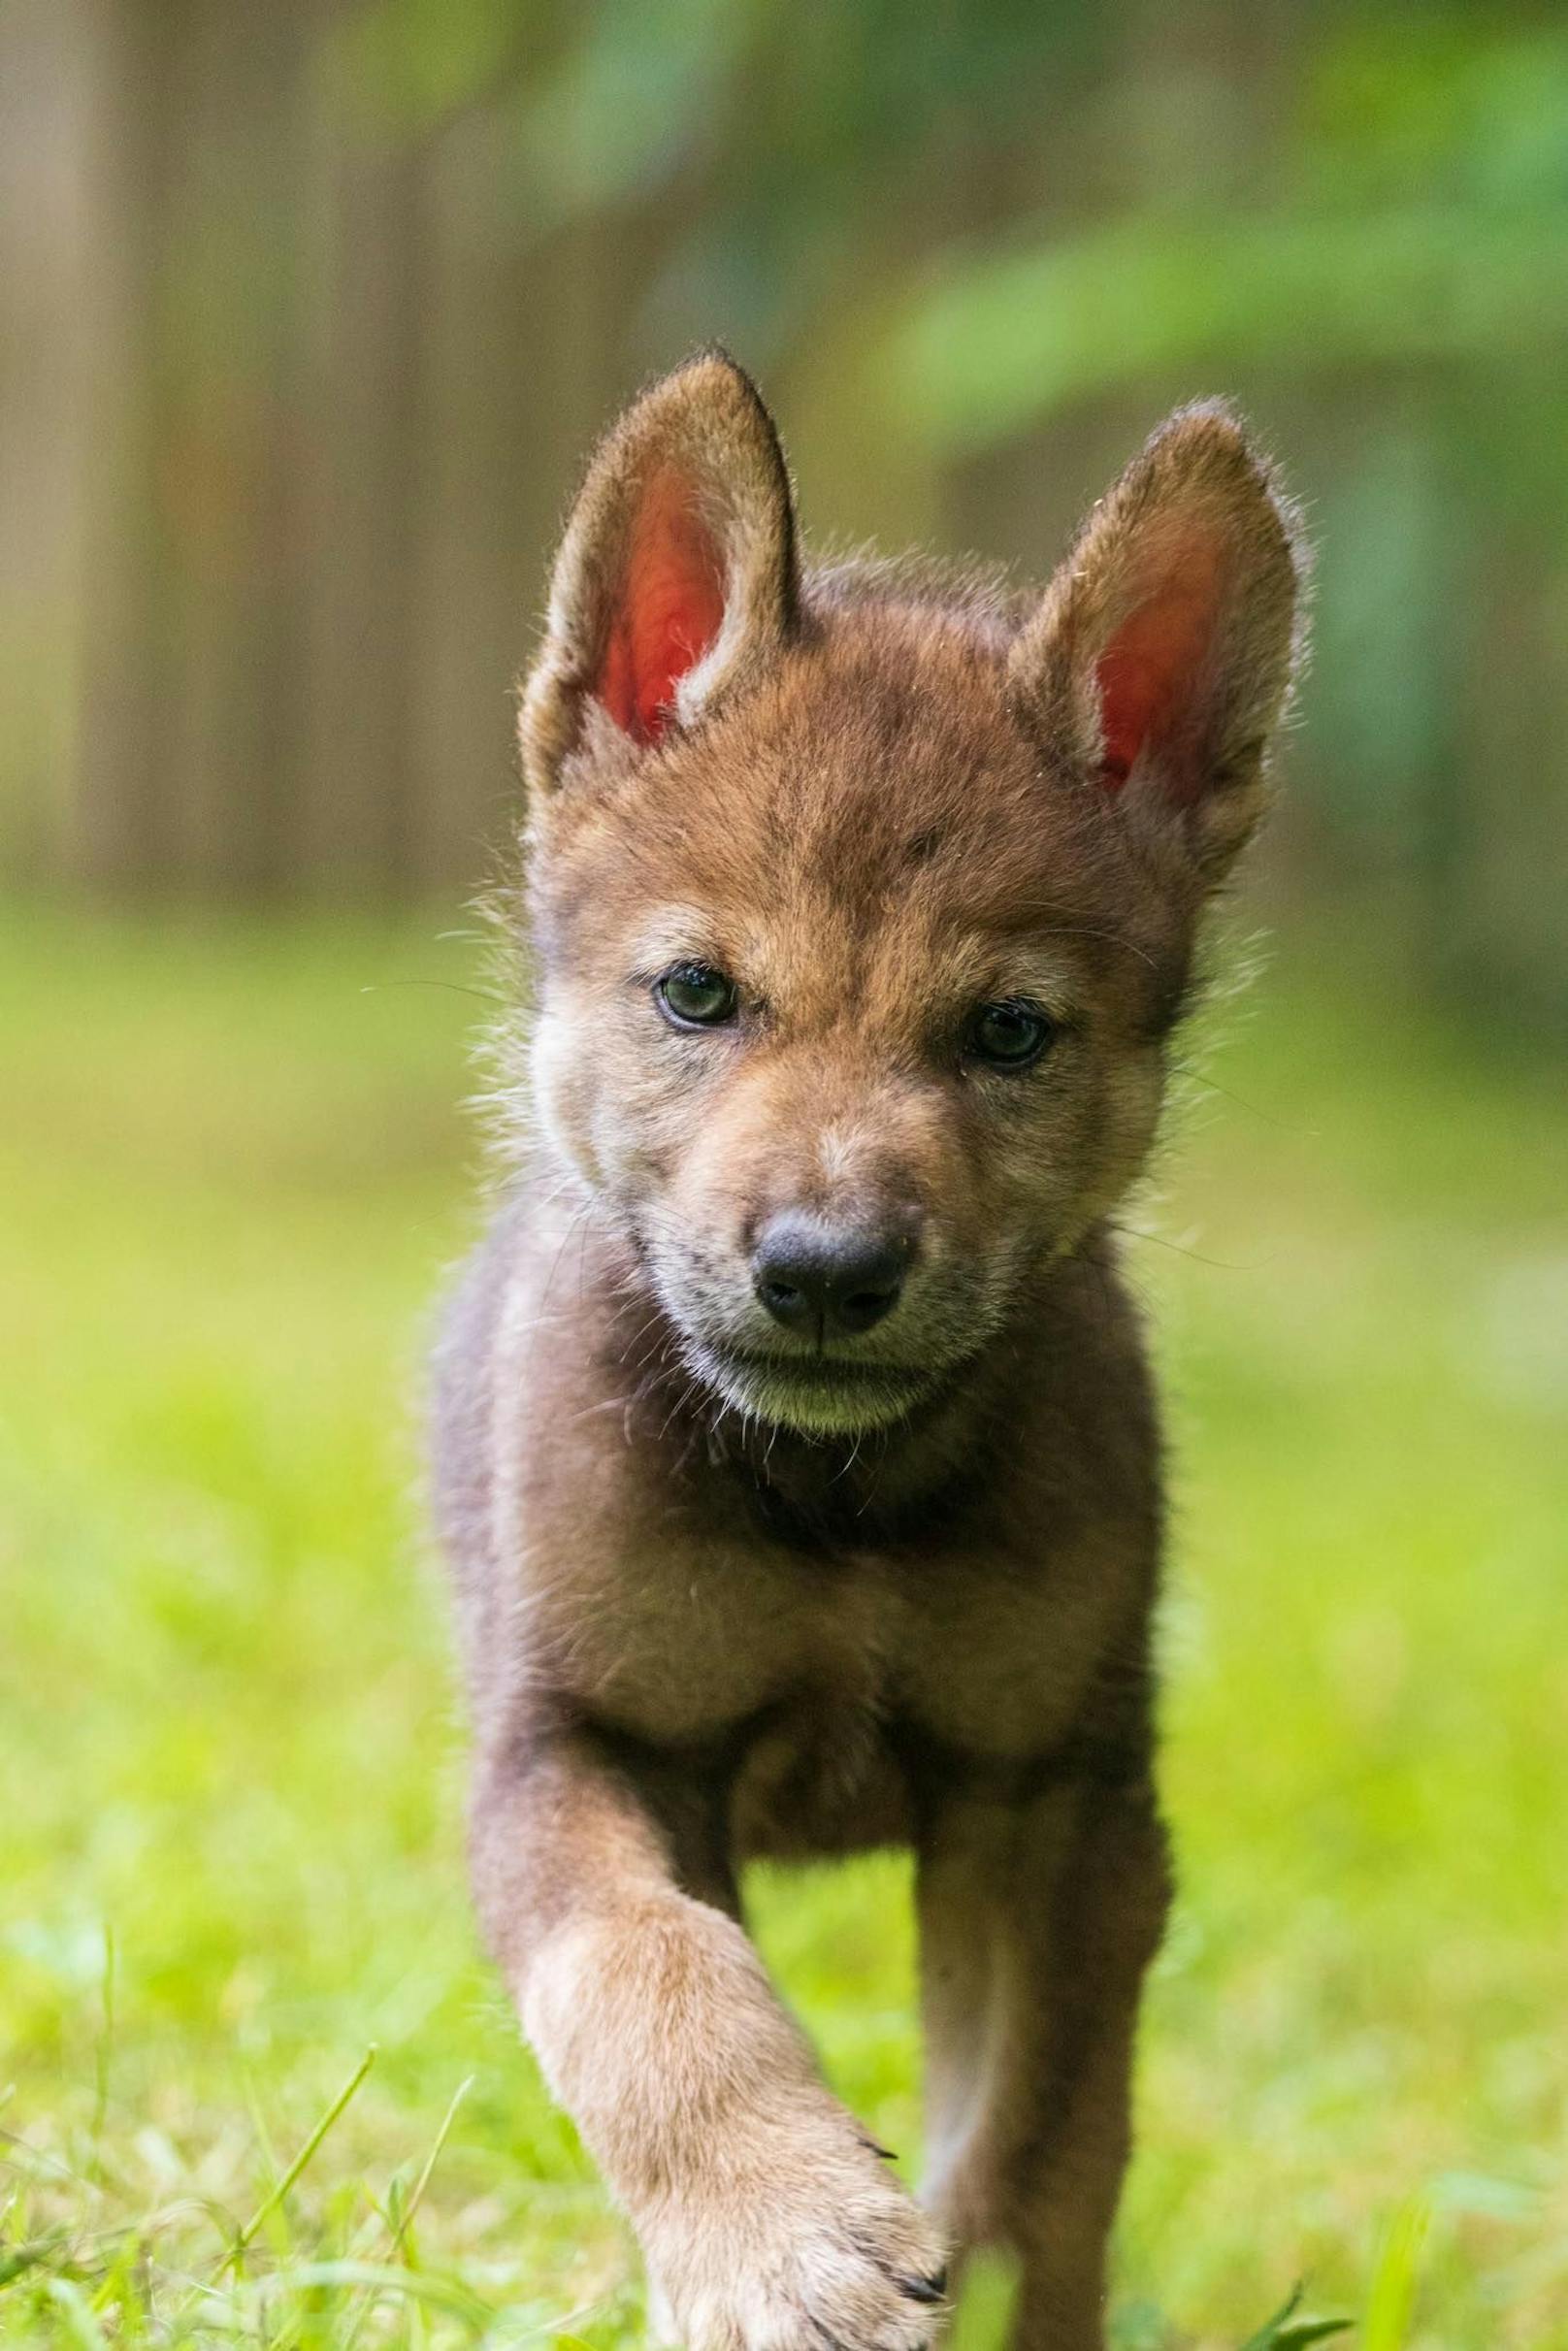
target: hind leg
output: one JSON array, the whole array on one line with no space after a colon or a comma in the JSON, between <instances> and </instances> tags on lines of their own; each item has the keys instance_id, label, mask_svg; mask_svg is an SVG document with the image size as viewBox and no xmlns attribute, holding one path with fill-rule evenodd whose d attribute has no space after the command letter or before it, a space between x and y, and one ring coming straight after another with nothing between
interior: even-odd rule
<instances>
[{"instance_id":1,"label":"hind leg","mask_svg":"<svg viewBox=\"0 0 1568 2351\"><path fill-rule=\"evenodd\" d=\"M921 1845L919 1882L924 2016L928 2042L929 2203L955 2244L966 2251L992 2246L1011 2252L1019 2269L1013 2351L1103 2351L1107 2246L1130 2144L1130 2077L1141 1977L1160 1941L1170 1894L1165 1840L1149 1784L1112 1785L1087 1779L1062 1783L1021 1804L958 1797L935 1803Z\"/></svg>"}]
</instances>

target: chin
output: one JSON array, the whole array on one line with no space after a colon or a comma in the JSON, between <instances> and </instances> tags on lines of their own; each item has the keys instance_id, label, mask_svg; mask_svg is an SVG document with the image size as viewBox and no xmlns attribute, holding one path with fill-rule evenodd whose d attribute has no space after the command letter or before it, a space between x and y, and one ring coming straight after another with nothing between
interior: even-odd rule
<instances>
[{"instance_id":1,"label":"chin","mask_svg":"<svg viewBox=\"0 0 1568 2351\"><path fill-rule=\"evenodd\" d=\"M893 1364L772 1357L744 1355L692 1336L688 1341L688 1360L697 1377L728 1407L762 1423L814 1438L854 1437L896 1425L931 1395L935 1384L931 1374Z\"/></svg>"}]
</instances>

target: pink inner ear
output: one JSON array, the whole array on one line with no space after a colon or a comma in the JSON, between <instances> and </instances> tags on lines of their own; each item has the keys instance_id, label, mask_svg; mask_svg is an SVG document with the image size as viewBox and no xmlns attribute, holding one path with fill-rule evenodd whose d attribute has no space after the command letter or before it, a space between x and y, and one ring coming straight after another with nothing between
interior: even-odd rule
<instances>
[{"instance_id":1,"label":"pink inner ear","mask_svg":"<svg viewBox=\"0 0 1568 2351\"><path fill-rule=\"evenodd\" d=\"M1115 634L1096 664L1104 749L1101 778L1108 789L1119 790L1146 743L1177 745L1202 685L1219 604L1221 560L1218 548L1200 546L1184 548L1181 570L1170 571ZM1168 785L1183 800L1193 797L1202 785L1200 772L1172 772Z\"/></svg>"},{"instance_id":2,"label":"pink inner ear","mask_svg":"<svg viewBox=\"0 0 1568 2351\"><path fill-rule=\"evenodd\" d=\"M637 509L625 571L595 691L617 724L638 743L657 741L669 721L678 681L704 657L719 633L724 613L722 561L712 535L698 516L691 485L668 469L649 480Z\"/></svg>"}]
</instances>

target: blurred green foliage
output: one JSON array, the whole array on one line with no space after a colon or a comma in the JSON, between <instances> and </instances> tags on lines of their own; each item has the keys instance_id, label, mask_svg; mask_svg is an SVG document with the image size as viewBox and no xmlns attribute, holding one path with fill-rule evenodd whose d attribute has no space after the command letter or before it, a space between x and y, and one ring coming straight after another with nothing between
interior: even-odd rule
<instances>
[{"instance_id":1,"label":"blurred green foliage","mask_svg":"<svg viewBox=\"0 0 1568 2351\"><path fill-rule=\"evenodd\" d=\"M204 0L129 0L111 16L26 0L11 22L18 71L76 92L54 148L13 142L32 204L6 296L22 360L6 422L16 480L54 485L15 538L16 714L0 763L0 822L45 876L66 869L142 892L407 895L473 880L511 793L505 697L582 445L642 376L717 338L764 376L800 470L807 526L826 537L918 539L1044 571L1078 513L1166 406L1207 392L1237 394L1284 460L1320 547L1318 641L1269 879L1286 898L1377 902L1393 977L1560 1035L1568 1008L1559 907L1568 879L1568 471L1561 453L1562 355L1568 335L1568 26L1523 0L1413 8L1379 0L1188 0L1170 9L996 0L911 11L882 0L803 9L762 0L298 0L259 17Z\"/></svg>"}]
</instances>

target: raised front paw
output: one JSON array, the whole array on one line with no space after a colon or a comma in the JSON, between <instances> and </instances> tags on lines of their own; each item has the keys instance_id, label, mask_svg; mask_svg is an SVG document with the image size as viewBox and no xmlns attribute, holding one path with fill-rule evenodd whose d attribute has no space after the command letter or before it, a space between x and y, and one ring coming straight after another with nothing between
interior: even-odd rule
<instances>
[{"instance_id":1,"label":"raised front paw","mask_svg":"<svg viewBox=\"0 0 1568 2351\"><path fill-rule=\"evenodd\" d=\"M779 2132L776 2145L751 2144L740 2161L717 2154L711 2175L641 2219L658 2324L687 2351L919 2351L934 2335L945 2289L943 2245L931 2223L892 2177L877 2152L847 2115L833 2109Z\"/></svg>"}]
</instances>

